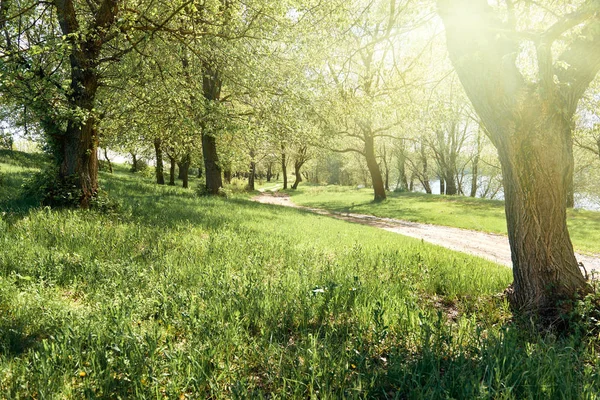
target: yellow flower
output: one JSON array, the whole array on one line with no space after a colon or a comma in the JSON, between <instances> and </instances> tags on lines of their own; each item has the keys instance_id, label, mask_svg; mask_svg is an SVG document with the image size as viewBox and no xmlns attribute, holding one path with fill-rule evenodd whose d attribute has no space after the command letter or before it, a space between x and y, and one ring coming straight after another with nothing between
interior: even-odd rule
<instances>
[{"instance_id":1,"label":"yellow flower","mask_svg":"<svg viewBox=\"0 0 600 400\"><path fill-rule=\"evenodd\" d=\"M85 377L87 375L85 371L80 371L79 374L80 377Z\"/></svg>"}]
</instances>

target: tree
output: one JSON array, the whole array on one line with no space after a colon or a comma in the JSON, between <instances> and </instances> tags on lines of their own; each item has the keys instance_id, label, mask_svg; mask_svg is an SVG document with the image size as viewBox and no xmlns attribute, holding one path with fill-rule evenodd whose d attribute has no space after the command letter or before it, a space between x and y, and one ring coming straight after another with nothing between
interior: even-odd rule
<instances>
[{"instance_id":1,"label":"tree","mask_svg":"<svg viewBox=\"0 0 600 400\"><path fill-rule=\"evenodd\" d=\"M486 0L438 0L438 8L446 29L448 52L465 90L498 152L503 172L507 223L513 263L514 283L509 297L514 310L534 316L555 318L560 314L560 300L571 299L588 289L575 257L566 222L567 193L565 189L572 174L572 131L573 117L579 101L600 68L600 19L596 18L599 10L598 1L584 1L576 11L568 13L560 10L550 13L532 3L524 5L506 1L504 9L493 8ZM537 23L542 15L544 23L552 18L552 23L541 31L518 31L517 27L527 26L527 21L516 19L526 11L517 7L526 7L539 13L529 25ZM537 61L537 68L531 76L519 63L519 56L524 51Z\"/></svg>"},{"instance_id":2,"label":"tree","mask_svg":"<svg viewBox=\"0 0 600 400\"><path fill-rule=\"evenodd\" d=\"M0 47L3 57L1 66L3 75L0 90L16 104L22 105L33 114L44 131L48 143L52 148L58 170L56 180L57 187L75 187L80 191L79 206L87 208L98 190L98 169L97 150L99 136L97 129L102 113L98 106L97 98L104 85L106 76L116 69L125 55L140 48L152 33L168 28L171 21L181 10L180 2L154 2L152 7L142 1L126 8L117 0L76 1L70 0L37 1L28 0L23 2L1 1L0 6ZM161 14L168 16L162 19L154 17Z\"/></svg>"}]
</instances>

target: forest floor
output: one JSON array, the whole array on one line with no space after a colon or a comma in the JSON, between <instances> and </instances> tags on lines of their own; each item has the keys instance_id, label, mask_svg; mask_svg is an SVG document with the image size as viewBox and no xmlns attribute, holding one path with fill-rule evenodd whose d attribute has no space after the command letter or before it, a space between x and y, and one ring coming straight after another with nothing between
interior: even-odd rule
<instances>
[{"instance_id":1,"label":"forest floor","mask_svg":"<svg viewBox=\"0 0 600 400\"><path fill-rule=\"evenodd\" d=\"M503 235L437 225L420 223L355 213L333 211L299 205L293 202L287 193L269 192L264 191L260 195L255 196L252 200L260 203L291 207L296 208L350 222L371 226L395 233L415 238L453 250L484 258L502 265L511 267L512 263L508 237ZM587 273L600 273L600 256L595 256L576 254L578 261L583 264Z\"/></svg>"}]
</instances>

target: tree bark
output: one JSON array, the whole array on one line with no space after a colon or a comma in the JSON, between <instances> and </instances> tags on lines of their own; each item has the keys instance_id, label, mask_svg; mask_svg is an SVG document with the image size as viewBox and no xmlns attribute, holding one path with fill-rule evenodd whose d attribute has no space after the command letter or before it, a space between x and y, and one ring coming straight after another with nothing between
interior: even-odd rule
<instances>
[{"instance_id":1,"label":"tree bark","mask_svg":"<svg viewBox=\"0 0 600 400\"><path fill-rule=\"evenodd\" d=\"M183 180L184 178L184 172L183 159L177 163L178 171L178 175L177 179L179 180Z\"/></svg>"},{"instance_id":2,"label":"tree bark","mask_svg":"<svg viewBox=\"0 0 600 400\"><path fill-rule=\"evenodd\" d=\"M301 173L301 169L304 164L304 161L300 161L296 160L294 164L295 174L295 180L291 188L294 190L296 190L301 182L303 181Z\"/></svg>"},{"instance_id":3,"label":"tree bark","mask_svg":"<svg viewBox=\"0 0 600 400\"><path fill-rule=\"evenodd\" d=\"M600 20L591 17L566 46L557 63L553 63L552 44L563 33L542 35L536 44L539 80L534 83L525 81L516 64L516 58L520 48L518 35L498 34L498 30L517 29L506 25L485 0L438 0L439 11L446 27L449 53L463 86L498 152L502 168L508 233L512 256L514 282L509 297L513 310L544 321L552 321L560 317L565 300L571 300L589 290L575 257L566 222L567 184L570 171L572 149L569 144L574 113L583 94L600 69L600 38L596 33L600 27ZM570 68L563 68L565 62Z\"/></svg>"},{"instance_id":4,"label":"tree bark","mask_svg":"<svg viewBox=\"0 0 600 400\"><path fill-rule=\"evenodd\" d=\"M572 298L587 286L575 257L566 222L566 202L564 165L568 162L568 150L559 136L547 134L556 130L560 123L553 115L539 116L539 104L534 104L526 121L519 121L520 129L514 134L520 138L511 143L503 143L498 147L504 179L505 204L508 230L513 266L514 281L511 302L514 309L528 313L536 313L550 317L557 315L559 302Z\"/></svg>"},{"instance_id":5,"label":"tree bark","mask_svg":"<svg viewBox=\"0 0 600 400\"><path fill-rule=\"evenodd\" d=\"M443 177L441 176L439 177L440 191L440 195L446 195L446 190L445 181Z\"/></svg>"},{"instance_id":6,"label":"tree bark","mask_svg":"<svg viewBox=\"0 0 600 400\"><path fill-rule=\"evenodd\" d=\"M364 154L367 162L367 166L370 174L373 187L374 191L374 202L380 202L386 200L387 197L381 172L378 163L377 163L374 145L374 138L370 135L364 135L365 139L365 143Z\"/></svg>"},{"instance_id":7,"label":"tree bark","mask_svg":"<svg viewBox=\"0 0 600 400\"><path fill-rule=\"evenodd\" d=\"M163 153L161 145L162 145L160 138L155 138L154 142L156 161L156 170L155 168L156 176L156 180L157 184L161 185L165 184L164 176L163 157Z\"/></svg>"},{"instance_id":8,"label":"tree bark","mask_svg":"<svg viewBox=\"0 0 600 400\"><path fill-rule=\"evenodd\" d=\"M250 162L250 167L248 175L248 185L247 189L250 191L254 191L255 189L255 185L256 167L256 163L253 161Z\"/></svg>"},{"instance_id":9,"label":"tree bark","mask_svg":"<svg viewBox=\"0 0 600 400\"><path fill-rule=\"evenodd\" d=\"M94 109L96 95L99 84L99 74L97 68L98 60L107 35L116 18L118 11L117 0L105 0L99 5L87 39L83 43L74 35L80 31L77 12L72 0L56 0L54 3L58 20L62 33L71 41L72 47L69 57L71 76L69 100L69 106L74 110L84 111L87 115L82 119L77 118L71 119L67 122L66 129L62 135L52 135L61 158L58 180L62 185L74 186L81 191L79 202L80 207L89 208L92 200L98 193L98 168L97 149L98 145L97 122Z\"/></svg>"}]
</instances>

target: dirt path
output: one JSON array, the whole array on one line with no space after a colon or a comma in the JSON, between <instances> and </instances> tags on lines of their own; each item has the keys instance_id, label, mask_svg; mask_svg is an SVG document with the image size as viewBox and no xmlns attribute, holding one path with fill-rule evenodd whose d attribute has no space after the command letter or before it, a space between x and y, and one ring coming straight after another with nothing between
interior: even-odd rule
<instances>
[{"instance_id":1,"label":"dirt path","mask_svg":"<svg viewBox=\"0 0 600 400\"><path fill-rule=\"evenodd\" d=\"M392 232L419 239L454 250L481 257L503 265L511 267L512 263L508 239L506 236L456 228L426 224L405 221L387 218L383 218L360 214L335 212L319 209L300 206L292 202L288 195L276 193L263 193L251 199L260 203L292 207L343 220L379 228ZM600 271L600 258L576 254L578 261L582 263L587 271Z\"/></svg>"}]
</instances>

